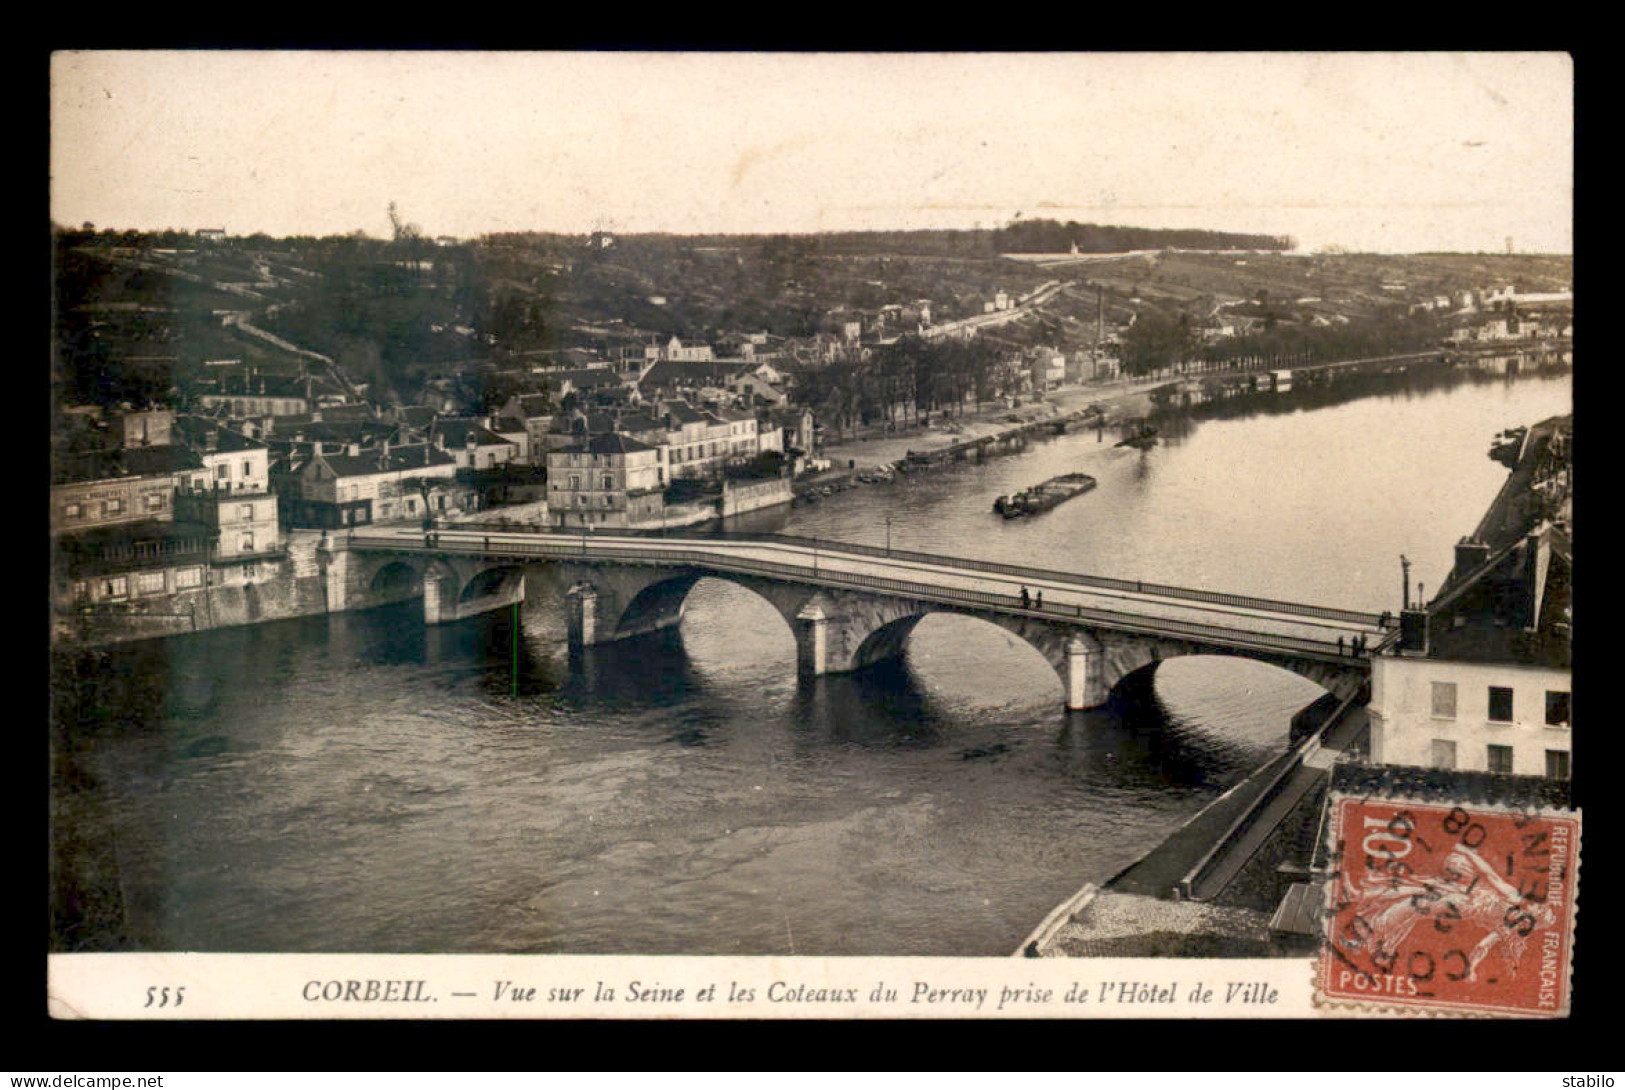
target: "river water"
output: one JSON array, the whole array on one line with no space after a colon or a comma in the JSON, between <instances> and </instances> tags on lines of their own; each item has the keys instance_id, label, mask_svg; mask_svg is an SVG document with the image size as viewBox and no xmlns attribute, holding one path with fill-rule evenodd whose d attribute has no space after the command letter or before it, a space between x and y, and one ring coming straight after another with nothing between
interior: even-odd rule
<instances>
[{"instance_id":1,"label":"river water","mask_svg":"<svg viewBox=\"0 0 1625 1090\"><path fill-rule=\"evenodd\" d=\"M416 605L283 622L130 646L66 662L55 702L59 744L75 754L77 789L57 803L54 833L71 866L116 876L119 933L89 946L227 952L515 952L868 955L1008 954L1051 908L1085 882L1109 878L1284 744L1290 715L1320 694L1306 679L1239 658L1187 658L1162 663L1155 679L1165 716L1131 723L1117 709L1065 714L1059 678L1035 651L989 623L937 615L918 625L901 664L797 686L792 635L768 604L726 581L701 581L678 631L567 656L561 590L534 569L522 613L517 685L506 617L426 630ZM982 464L963 463L754 519L752 525L872 544L896 546L1377 611L1399 606L1401 552L1413 560L1413 578L1435 587L1506 475L1485 453L1495 432L1571 410L1570 371L1392 376L1191 410L1158 421L1165 441L1145 454L1113 447L1113 432L1070 434ZM1096 475L1098 489L1039 517L1005 522L990 512L994 496L1076 469Z\"/></svg>"}]
</instances>

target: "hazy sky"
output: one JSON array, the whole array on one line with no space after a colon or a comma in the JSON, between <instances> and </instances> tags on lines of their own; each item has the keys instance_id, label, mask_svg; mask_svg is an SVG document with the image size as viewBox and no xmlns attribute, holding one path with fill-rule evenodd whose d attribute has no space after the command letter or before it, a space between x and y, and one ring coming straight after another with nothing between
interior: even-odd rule
<instances>
[{"instance_id":1,"label":"hazy sky","mask_svg":"<svg viewBox=\"0 0 1625 1090\"><path fill-rule=\"evenodd\" d=\"M1569 57L1558 54L838 54L92 52L56 54L52 68L51 216L57 223L142 228L222 226L234 234L389 233L388 202L428 233L464 236L506 230L737 231L996 226L1019 214L1099 223L1292 234L1307 248L1333 243L1364 250L1503 250L1572 252L1573 79Z\"/></svg>"}]
</instances>

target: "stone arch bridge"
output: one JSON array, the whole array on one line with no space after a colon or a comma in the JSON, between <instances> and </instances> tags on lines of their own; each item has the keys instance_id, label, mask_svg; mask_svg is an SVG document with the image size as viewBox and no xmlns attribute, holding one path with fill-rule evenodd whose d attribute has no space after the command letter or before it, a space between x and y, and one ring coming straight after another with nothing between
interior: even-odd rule
<instances>
[{"instance_id":1,"label":"stone arch bridge","mask_svg":"<svg viewBox=\"0 0 1625 1090\"><path fill-rule=\"evenodd\" d=\"M805 676L854 671L899 655L914 627L932 612L969 615L1000 626L1033 646L1058 672L1070 710L1102 704L1120 679L1151 663L1186 654L1242 655L1291 670L1342 696L1352 695L1369 675L1368 658L1354 653L1357 636L1370 652L1392 637L1382 618L1369 613L783 535L660 537L439 530L376 527L331 541L322 552L329 610L365 608L422 595L426 622L443 624L522 601L524 567L544 563L569 589L569 634L572 650L649 633L679 624L687 594L702 577L722 578L754 591L777 609L795 633L799 671Z\"/></svg>"}]
</instances>

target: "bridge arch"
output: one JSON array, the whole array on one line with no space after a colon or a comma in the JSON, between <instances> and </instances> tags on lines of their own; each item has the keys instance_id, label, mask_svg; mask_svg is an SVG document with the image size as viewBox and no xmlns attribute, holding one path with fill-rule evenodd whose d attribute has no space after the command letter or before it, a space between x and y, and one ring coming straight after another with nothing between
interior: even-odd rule
<instances>
[{"instance_id":1,"label":"bridge arch","mask_svg":"<svg viewBox=\"0 0 1625 1090\"><path fill-rule=\"evenodd\" d=\"M566 563L550 565L552 577L565 587L571 602L570 638L573 645L585 646L637 636L677 626L682 619L690 592L703 579L713 579L740 587L769 602L794 632L797 614L815 592L810 588L744 574L684 567L595 566Z\"/></svg>"},{"instance_id":2,"label":"bridge arch","mask_svg":"<svg viewBox=\"0 0 1625 1090\"><path fill-rule=\"evenodd\" d=\"M391 601L422 596L422 575L419 567L404 560L393 560L380 566L372 575L367 586L367 594L373 598Z\"/></svg>"},{"instance_id":3,"label":"bridge arch","mask_svg":"<svg viewBox=\"0 0 1625 1090\"><path fill-rule=\"evenodd\" d=\"M505 565L484 568L466 580L459 580L462 584L456 600L463 605L478 598L511 593L516 582L522 582L525 570L519 565ZM457 578L455 571L451 576Z\"/></svg>"},{"instance_id":4,"label":"bridge arch","mask_svg":"<svg viewBox=\"0 0 1625 1090\"><path fill-rule=\"evenodd\" d=\"M1048 664L1054 674L1057 686L1064 690L1067 683L1066 635L1048 624L1021 624L1022 618L980 614L945 607L931 606L881 623L864 636L853 655L851 668L857 670L904 659L910 643L921 623L933 618L954 618L977 632L969 638L990 638L996 643L1001 635L1020 647L1007 653L990 646L994 654L979 666L990 673L1001 670L998 659L1005 653L1029 660L1034 656ZM1002 668L1008 670L1013 664L1007 660Z\"/></svg>"}]
</instances>

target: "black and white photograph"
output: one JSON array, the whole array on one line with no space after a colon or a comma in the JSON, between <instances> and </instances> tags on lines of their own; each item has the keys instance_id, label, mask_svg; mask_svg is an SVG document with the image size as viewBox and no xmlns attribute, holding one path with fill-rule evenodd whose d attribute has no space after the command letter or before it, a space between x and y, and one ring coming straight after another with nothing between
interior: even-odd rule
<instances>
[{"instance_id":1,"label":"black and white photograph","mask_svg":"<svg viewBox=\"0 0 1625 1090\"><path fill-rule=\"evenodd\" d=\"M660 1018L1567 1017L1581 837L1571 674L1574 70L1567 54L129 50L60 51L50 58L50 998L55 1018Z\"/></svg>"}]
</instances>

